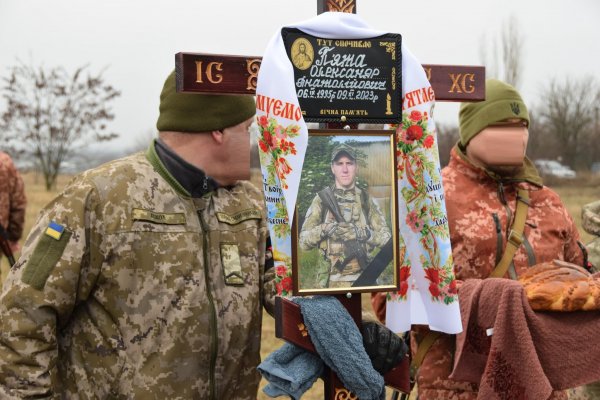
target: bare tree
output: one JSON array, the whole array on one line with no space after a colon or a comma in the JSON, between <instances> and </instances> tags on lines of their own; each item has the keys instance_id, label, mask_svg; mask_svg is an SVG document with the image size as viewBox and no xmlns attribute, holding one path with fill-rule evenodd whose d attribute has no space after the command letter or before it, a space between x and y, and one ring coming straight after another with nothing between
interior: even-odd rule
<instances>
[{"instance_id":1,"label":"bare tree","mask_svg":"<svg viewBox=\"0 0 600 400\"><path fill-rule=\"evenodd\" d=\"M540 159L557 159L562 153L557 140L549 131L545 120L541 115L542 114L541 107L537 106L529 108L530 121L528 130L529 132L529 136L527 150L527 156L533 160Z\"/></svg>"},{"instance_id":2,"label":"bare tree","mask_svg":"<svg viewBox=\"0 0 600 400\"><path fill-rule=\"evenodd\" d=\"M60 171L61 165L74 150L91 142L111 140L119 135L112 133L106 133L106 122L115 118L108 104L121 93L105 82L101 72L95 75L90 73L87 66L80 67L70 76L62 66L47 69L42 66L33 67L18 61L16 65L10 68L10 76L3 79L2 95L7 104L7 108L1 115L1 129L7 133L5 139L34 159L43 173L47 190L52 188Z\"/></svg>"},{"instance_id":3,"label":"bare tree","mask_svg":"<svg viewBox=\"0 0 600 400\"><path fill-rule=\"evenodd\" d=\"M567 78L560 83L554 78L543 91L542 95L543 103L540 110L540 115L547 134L556 139L562 152L563 162L575 168L587 167L594 155L589 153L589 143L598 139L593 137L596 133L596 117L599 113L600 91L597 81L593 78L588 76L576 81Z\"/></svg>"},{"instance_id":4,"label":"bare tree","mask_svg":"<svg viewBox=\"0 0 600 400\"><path fill-rule=\"evenodd\" d=\"M488 41L485 34L479 44L479 49L481 61L486 67L488 77L493 77L501 79L515 87L519 87L523 70L522 55L525 40L522 34L518 20L515 15L511 15L503 24L498 38L493 37Z\"/></svg>"}]
</instances>

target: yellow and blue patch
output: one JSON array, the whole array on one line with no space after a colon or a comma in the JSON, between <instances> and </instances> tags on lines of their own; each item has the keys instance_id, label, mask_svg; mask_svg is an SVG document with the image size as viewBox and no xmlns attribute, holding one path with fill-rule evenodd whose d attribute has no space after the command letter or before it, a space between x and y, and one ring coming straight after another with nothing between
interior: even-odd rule
<instances>
[{"instance_id":1,"label":"yellow and blue patch","mask_svg":"<svg viewBox=\"0 0 600 400\"><path fill-rule=\"evenodd\" d=\"M56 240L60 240L61 237L64 232L65 228L65 227L53 221L51 221L46 229L45 234L51 237Z\"/></svg>"}]
</instances>

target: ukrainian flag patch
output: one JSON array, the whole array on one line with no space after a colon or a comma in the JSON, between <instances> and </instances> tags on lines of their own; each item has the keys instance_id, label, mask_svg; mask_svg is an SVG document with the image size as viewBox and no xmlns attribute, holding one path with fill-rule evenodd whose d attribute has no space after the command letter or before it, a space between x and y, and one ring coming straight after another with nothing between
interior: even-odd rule
<instances>
[{"instance_id":1,"label":"ukrainian flag patch","mask_svg":"<svg viewBox=\"0 0 600 400\"><path fill-rule=\"evenodd\" d=\"M45 232L45 234L56 240L60 240L65 229L64 226L61 225L53 221L51 221L48 226Z\"/></svg>"}]
</instances>

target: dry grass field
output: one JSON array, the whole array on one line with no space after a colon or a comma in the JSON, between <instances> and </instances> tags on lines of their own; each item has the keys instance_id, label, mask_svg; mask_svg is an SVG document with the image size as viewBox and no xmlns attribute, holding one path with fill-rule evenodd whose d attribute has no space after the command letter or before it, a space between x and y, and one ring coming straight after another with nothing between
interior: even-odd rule
<instances>
[{"instance_id":1,"label":"dry grass field","mask_svg":"<svg viewBox=\"0 0 600 400\"><path fill-rule=\"evenodd\" d=\"M600 198L600 178L585 177L572 182L560 182L548 181L549 185L559 193L579 228L581 226L581 209L582 205ZM45 190L42 177L28 172L24 177L28 201L25 232L29 232L36 219L41 208L53 198L60 189L71 179L67 176L61 176L58 181L56 190L50 193ZM265 313L263 328L263 339L261 352L263 358L271 352L282 345L282 341L274 337L274 319ZM323 385L320 379L311 390L307 392L303 399L314 400L323 398ZM582 240L585 244L591 240L591 236L580 229ZM2 259L2 279L4 279L8 267L5 259ZM259 392L258 399L267 399L268 397ZM362 303L368 306L367 300ZM266 383L262 381L261 387Z\"/></svg>"}]
</instances>

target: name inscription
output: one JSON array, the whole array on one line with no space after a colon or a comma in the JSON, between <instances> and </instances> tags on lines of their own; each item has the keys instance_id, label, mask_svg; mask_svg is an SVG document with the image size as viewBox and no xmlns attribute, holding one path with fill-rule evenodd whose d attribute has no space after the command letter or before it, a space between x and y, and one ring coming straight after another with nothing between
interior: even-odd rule
<instances>
[{"instance_id":1,"label":"name inscription","mask_svg":"<svg viewBox=\"0 0 600 400\"><path fill-rule=\"evenodd\" d=\"M330 39L315 37L293 28L283 28L282 35L288 56L294 68L295 86L304 119L309 122L339 122L342 116L345 123L371 122L396 123L401 117L401 37L397 33L369 39Z\"/></svg>"}]
</instances>

